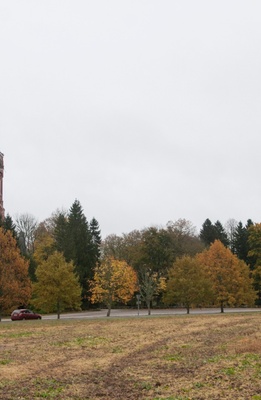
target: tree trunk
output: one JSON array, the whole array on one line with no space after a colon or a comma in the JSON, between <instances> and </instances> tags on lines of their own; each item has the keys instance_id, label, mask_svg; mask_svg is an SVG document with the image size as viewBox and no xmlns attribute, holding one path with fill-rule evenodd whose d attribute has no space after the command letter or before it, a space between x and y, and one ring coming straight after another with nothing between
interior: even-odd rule
<instances>
[{"instance_id":1,"label":"tree trunk","mask_svg":"<svg viewBox=\"0 0 261 400\"><path fill-rule=\"evenodd\" d=\"M151 315L151 311L150 302L150 301L147 302L148 314L149 315Z\"/></svg>"},{"instance_id":2,"label":"tree trunk","mask_svg":"<svg viewBox=\"0 0 261 400\"><path fill-rule=\"evenodd\" d=\"M188 306L186 306L187 314L191 313L190 312L190 307Z\"/></svg>"},{"instance_id":3,"label":"tree trunk","mask_svg":"<svg viewBox=\"0 0 261 400\"><path fill-rule=\"evenodd\" d=\"M222 300L221 303L221 313L224 313L224 305Z\"/></svg>"},{"instance_id":4,"label":"tree trunk","mask_svg":"<svg viewBox=\"0 0 261 400\"><path fill-rule=\"evenodd\" d=\"M58 300L57 305L57 319L60 319L60 303Z\"/></svg>"},{"instance_id":5,"label":"tree trunk","mask_svg":"<svg viewBox=\"0 0 261 400\"><path fill-rule=\"evenodd\" d=\"M111 309L111 305L109 305L108 308L107 313L107 317L110 317Z\"/></svg>"}]
</instances>

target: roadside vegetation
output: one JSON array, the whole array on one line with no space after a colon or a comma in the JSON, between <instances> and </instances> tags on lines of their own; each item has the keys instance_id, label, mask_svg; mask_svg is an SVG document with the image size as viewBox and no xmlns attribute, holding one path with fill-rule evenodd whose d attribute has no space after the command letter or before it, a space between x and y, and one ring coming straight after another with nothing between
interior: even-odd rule
<instances>
[{"instance_id":1,"label":"roadside vegetation","mask_svg":"<svg viewBox=\"0 0 261 400\"><path fill-rule=\"evenodd\" d=\"M252 314L227 314L196 316L190 315L167 317L140 317L125 319L70 320L9 322L0 324L0 398L4 400L18 399L23 400L39 399L110 400L128 399L137 400L214 400L236 399L261 400L261 313L256 312Z\"/></svg>"},{"instance_id":2,"label":"roadside vegetation","mask_svg":"<svg viewBox=\"0 0 261 400\"><path fill-rule=\"evenodd\" d=\"M102 240L99 224L94 217L88 221L78 200L76 199L68 211L57 211L49 218L39 224L32 215L25 214L17 217L15 223L9 215L0 220L0 314L9 315L14 309L29 308L41 313L48 312L56 313L59 320L61 312L74 310L107 307L109 317L111 308L119 306L136 307L137 300L141 308L147 308L149 316L153 307L184 306L189 314L191 307L211 306L219 307L222 313L225 307L261 305L261 224L249 220L245 226L231 219L224 228L219 220L213 224L208 218L203 224L198 235L191 222L183 219L167 223L166 227L148 227L140 231L136 230L120 236L110 235Z\"/></svg>"}]
</instances>

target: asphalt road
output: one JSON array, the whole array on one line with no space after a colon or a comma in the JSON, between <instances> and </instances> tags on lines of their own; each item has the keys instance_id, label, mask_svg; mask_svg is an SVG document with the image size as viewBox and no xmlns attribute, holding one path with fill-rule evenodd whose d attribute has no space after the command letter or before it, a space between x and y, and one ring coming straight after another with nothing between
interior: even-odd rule
<instances>
[{"instance_id":1,"label":"asphalt road","mask_svg":"<svg viewBox=\"0 0 261 400\"><path fill-rule=\"evenodd\" d=\"M96 311L87 311L81 312L67 313L61 314L60 319L87 319L104 318L107 314L107 309ZM137 309L112 309L111 312L111 317L132 317L147 316L148 314L147 309L142 309L138 311ZM186 310L179 308L175 308L171 309L151 309L151 316L174 315L182 315L186 314ZM191 309L190 313L191 315L206 314L216 314L220 313L220 308L204 308L200 309ZM261 308L225 308L224 313L240 313L257 312L261 312ZM57 319L57 314L48 314L42 316L42 320L50 320ZM9 318L2 318L2 322L9 322L12 320Z\"/></svg>"}]
</instances>

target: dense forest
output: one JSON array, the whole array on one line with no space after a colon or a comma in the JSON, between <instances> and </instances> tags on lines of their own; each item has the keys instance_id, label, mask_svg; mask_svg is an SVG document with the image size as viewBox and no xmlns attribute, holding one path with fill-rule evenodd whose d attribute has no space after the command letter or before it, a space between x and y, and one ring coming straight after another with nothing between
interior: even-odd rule
<instances>
[{"instance_id":1,"label":"dense forest","mask_svg":"<svg viewBox=\"0 0 261 400\"><path fill-rule=\"evenodd\" d=\"M15 221L8 215L0 221L0 310L2 314L9 313L13 308L30 307L43 312L57 312L58 318L61 312L67 310L82 310L97 307L107 307L109 317L111 308L116 305L136 306L136 299L141 302L141 306L147 307L149 315L152 307L166 307L181 306L186 308L188 313L191 307L206 306L219 306L222 313L225 306L261 306L261 223L255 223L250 219L244 224L231 219L223 226L220 221L212 222L208 219L204 220L199 235L191 222L184 219L169 222L163 227L152 226L120 235L112 234L103 239L98 221L94 218L88 221L78 200L75 201L68 211L57 211L46 220L39 223L31 214L20 214Z\"/></svg>"}]
</instances>

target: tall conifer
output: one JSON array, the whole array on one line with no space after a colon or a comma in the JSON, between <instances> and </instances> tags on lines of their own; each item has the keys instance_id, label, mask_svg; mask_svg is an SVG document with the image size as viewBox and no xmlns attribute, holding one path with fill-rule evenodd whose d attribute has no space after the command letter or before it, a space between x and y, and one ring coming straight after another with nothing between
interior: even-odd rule
<instances>
[{"instance_id":1,"label":"tall conifer","mask_svg":"<svg viewBox=\"0 0 261 400\"><path fill-rule=\"evenodd\" d=\"M91 222L90 220L90 228L91 236L92 240L93 254L95 261L95 263L98 263L100 259L100 255L101 237L101 230L100 230L98 221L95 218L92 218Z\"/></svg>"},{"instance_id":2,"label":"tall conifer","mask_svg":"<svg viewBox=\"0 0 261 400\"><path fill-rule=\"evenodd\" d=\"M208 246L215 241L216 237L216 231L215 227L210 220L210 219L207 218L203 224L201 229L200 232L200 238L204 243L207 247Z\"/></svg>"},{"instance_id":3,"label":"tall conifer","mask_svg":"<svg viewBox=\"0 0 261 400\"><path fill-rule=\"evenodd\" d=\"M73 261L75 268L75 272L77 273L82 290L82 307L86 309L89 305L89 282L93 277L95 265L99 259L100 253L99 254L101 241L99 225L97 220L93 218L89 226L89 224L79 201L75 200L70 209L67 216L63 213L59 214L56 220L54 232L55 246L57 250L63 253L67 262Z\"/></svg>"}]
</instances>

